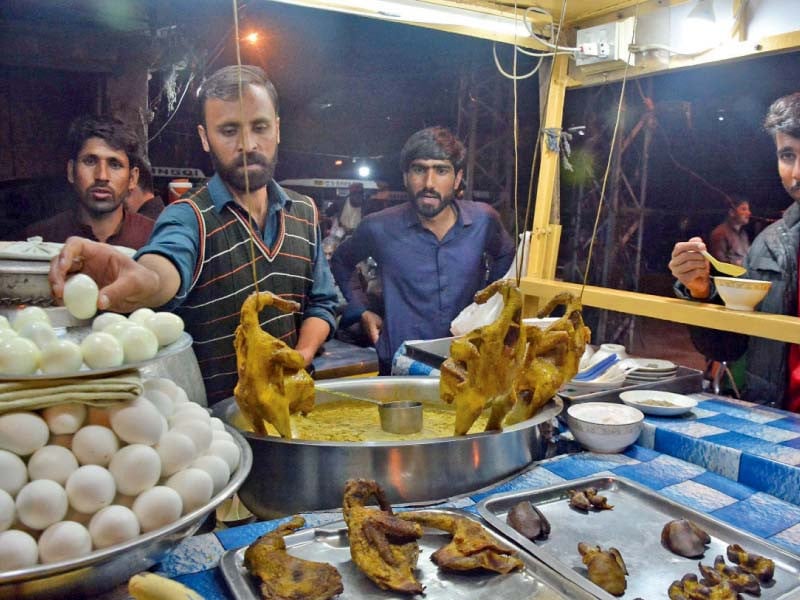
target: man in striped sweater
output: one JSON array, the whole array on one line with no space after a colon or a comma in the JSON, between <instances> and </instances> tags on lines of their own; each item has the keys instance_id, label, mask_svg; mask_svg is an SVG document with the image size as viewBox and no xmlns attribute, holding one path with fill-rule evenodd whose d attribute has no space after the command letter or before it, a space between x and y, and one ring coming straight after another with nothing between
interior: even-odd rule
<instances>
[{"instance_id":1,"label":"man in striped sweater","mask_svg":"<svg viewBox=\"0 0 800 600\"><path fill-rule=\"evenodd\" d=\"M300 303L300 312L286 315L269 306L261 314L263 328L299 351L308 365L335 327L336 292L328 264L321 248L317 209L312 199L280 187L273 178L280 135L277 92L261 68L250 66L221 68L204 82L198 93L201 123L197 128L204 149L209 153L216 173L209 181L168 206L159 217L150 240L132 260L112 251L109 247L72 237L53 264L50 277L54 295L61 297L65 275L81 270L93 277L101 289L97 308L127 313L139 307L163 307L181 314L192 337L210 405L231 395L237 379L233 338L243 300L257 287Z\"/></svg>"}]
</instances>

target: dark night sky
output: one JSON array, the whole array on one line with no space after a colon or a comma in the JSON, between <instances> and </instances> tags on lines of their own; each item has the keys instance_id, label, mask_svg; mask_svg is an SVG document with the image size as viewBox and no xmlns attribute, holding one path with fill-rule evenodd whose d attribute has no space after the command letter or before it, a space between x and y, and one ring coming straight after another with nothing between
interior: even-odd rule
<instances>
[{"instance_id":1,"label":"dark night sky","mask_svg":"<svg viewBox=\"0 0 800 600\"><path fill-rule=\"evenodd\" d=\"M463 72L478 67L498 79L492 61L490 42L421 28L281 4L250 2L241 16L241 30L259 29L267 40L256 48L243 45L243 61L261 65L270 73L281 95L282 137L278 178L353 176L351 162L334 169L333 156L379 157L371 163L377 170L375 178L387 180L397 189L401 182L398 164L399 149L412 131L434 124L456 126L459 77ZM641 80L643 90L651 84L659 125L651 150L647 206L662 212L647 218L646 231L667 242L649 261L661 268L664 254L675 238L685 233L707 234L725 212L725 198L675 165L686 165L717 189L750 197L755 217L776 218L789 201L778 180L772 143L760 127L767 108L776 97L797 90L800 79L800 52L668 73ZM614 118L619 85L609 85L600 93L594 88L567 91L564 126L585 124L591 128L593 120ZM194 134L193 103L189 100L150 151L158 164L178 146L192 148L190 162L211 171ZM537 77L520 82L522 125L537 125ZM207 47L215 47L232 22L222 6L216 19L207 19ZM637 84L632 80L628 85L628 125L634 123L641 106ZM207 69L211 70L236 61L230 36L226 48ZM566 226L575 201L567 188L561 197ZM521 164L530 162L531 142L524 142ZM521 198L527 194L528 173L520 176ZM690 216L688 229L678 229L681 214ZM150 131L159 128L165 114L159 113ZM601 174L606 156L598 156L596 170ZM506 65L511 54L503 47ZM572 149L582 148L576 139Z\"/></svg>"}]
</instances>

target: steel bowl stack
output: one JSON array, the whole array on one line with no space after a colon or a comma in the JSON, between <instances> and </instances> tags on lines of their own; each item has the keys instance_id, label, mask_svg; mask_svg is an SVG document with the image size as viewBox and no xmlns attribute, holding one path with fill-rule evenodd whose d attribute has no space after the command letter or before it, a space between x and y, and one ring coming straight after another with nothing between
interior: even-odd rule
<instances>
[{"instance_id":1,"label":"steel bowl stack","mask_svg":"<svg viewBox=\"0 0 800 600\"><path fill-rule=\"evenodd\" d=\"M341 506L344 483L348 478L368 478L377 480L393 504L432 503L480 489L512 475L544 455L546 444L546 430L562 408L562 401L555 397L535 417L501 431L416 441L384 442L331 442L283 439L242 432L253 449L254 466L250 476L240 488L239 497L258 518L267 519L294 513L337 508ZM340 379L317 382L317 403L323 403L339 399L337 395L323 393L327 390L382 402L410 400L439 403L439 379L432 377L373 377L358 379ZM213 406L213 414L229 424L238 422L239 410L234 398L230 398Z\"/></svg>"}]
</instances>

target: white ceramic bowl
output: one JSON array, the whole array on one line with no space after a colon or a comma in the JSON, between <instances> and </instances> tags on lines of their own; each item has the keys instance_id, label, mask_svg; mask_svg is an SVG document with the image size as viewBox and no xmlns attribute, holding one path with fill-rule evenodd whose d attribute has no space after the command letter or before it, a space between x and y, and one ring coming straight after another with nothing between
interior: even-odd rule
<instances>
[{"instance_id":1,"label":"white ceramic bowl","mask_svg":"<svg viewBox=\"0 0 800 600\"><path fill-rule=\"evenodd\" d=\"M727 308L734 310L749 311L753 311L758 303L765 297L771 286L771 282L757 280L728 277L714 276L715 285Z\"/></svg>"},{"instance_id":2,"label":"white ceramic bowl","mask_svg":"<svg viewBox=\"0 0 800 600\"><path fill-rule=\"evenodd\" d=\"M589 450L601 453L615 453L620 452L635 442L641 431L643 423L644 415L640 410L623 404L603 402L587 402L570 406L567 411L567 423L569 428L576 440Z\"/></svg>"}]
</instances>

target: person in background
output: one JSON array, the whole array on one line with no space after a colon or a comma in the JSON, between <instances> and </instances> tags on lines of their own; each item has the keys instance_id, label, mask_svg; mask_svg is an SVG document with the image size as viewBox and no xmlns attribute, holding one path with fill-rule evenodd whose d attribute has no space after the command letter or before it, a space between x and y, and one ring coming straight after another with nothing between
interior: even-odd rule
<instances>
[{"instance_id":1,"label":"person in background","mask_svg":"<svg viewBox=\"0 0 800 600\"><path fill-rule=\"evenodd\" d=\"M763 125L775 143L778 172L783 186L793 203L784 212L782 218L768 226L755 239L742 265L748 269L746 277L772 282L771 288L758 308L761 312L798 316L798 252L800 248L800 91L777 99L770 107ZM716 336L714 345L729 348L737 344L746 349L745 398L756 403L774 403L789 410L800 412L800 346L758 337L747 337L708 330L708 337ZM687 241L675 244L669 266L672 274L677 280L675 290L683 298L719 302L718 296L710 275L710 263L698 252L707 248L701 238L695 237Z\"/></svg>"},{"instance_id":2,"label":"person in background","mask_svg":"<svg viewBox=\"0 0 800 600\"><path fill-rule=\"evenodd\" d=\"M364 188L362 183L358 182L354 182L349 185L347 198L339 205L335 204L331 206L332 214L328 215L333 217L333 223L331 229L335 230L338 224L342 231L344 238L352 234L360 222L362 217L362 207L364 203Z\"/></svg>"},{"instance_id":3,"label":"person in background","mask_svg":"<svg viewBox=\"0 0 800 600\"><path fill-rule=\"evenodd\" d=\"M749 200L740 196L730 196L730 206L726 220L719 225L710 234L710 247L709 251L713 256L721 261L741 266L750 247L750 238L745 228L749 223L751 215Z\"/></svg>"},{"instance_id":4,"label":"person in background","mask_svg":"<svg viewBox=\"0 0 800 600\"><path fill-rule=\"evenodd\" d=\"M362 325L377 350L381 375L390 374L393 355L404 341L414 339L431 339L449 336L451 320L473 301L474 294L489 282L503 276L510 266L515 251L513 242L501 223L498 213L487 204L455 200L455 193L464 177L465 147L450 131L442 127L432 127L415 132L406 142L401 152L401 166L409 202L366 216L350 238L343 241L334 253L331 264L335 279L349 304L348 311L359 313ZM353 286L352 274L358 263L372 256L377 263L383 299L383 316L363 306L363 297Z\"/></svg>"},{"instance_id":5,"label":"person in background","mask_svg":"<svg viewBox=\"0 0 800 600\"><path fill-rule=\"evenodd\" d=\"M67 177L75 192L77 201L75 207L30 225L19 234L19 240L37 236L48 242L64 242L71 236L81 236L91 240L137 249L146 243L153 229L154 220L126 209L124 200L137 184L139 144L138 138L122 121L108 116L86 116L76 118L70 126L67 138L71 158L67 161Z\"/></svg>"},{"instance_id":6,"label":"person in background","mask_svg":"<svg viewBox=\"0 0 800 600\"><path fill-rule=\"evenodd\" d=\"M136 161L135 165L138 169L139 176L137 184L128 195L125 201L125 206L130 212L137 213L152 219L155 221L163 210L165 206L161 198L155 195L152 170L151 166L148 160L143 157L139 157Z\"/></svg>"},{"instance_id":7,"label":"person in background","mask_svg":"<svg viewBox=\"0 0 800 600\"><path fill-rule=\"evenodd\" d=\"M65 276L78 270L93 277L100 288L98 308L126 313L140 307L163 307L181 315L194 341L194 349L204 380L209 405L231 396L238 379L233 337L244 300L256 289L273 293L300 303L300 311L289 315L269 306L260 313L262 328L298 351L308 366L335 326L336 295L332 275L321 249L317 210L312 199L278 186L274 177L280 133L278 96L274 86L260 67L235 65L219 69L203 83L198 93L200 116L198 131L203 148L209 153L216 175L165 208L158 220L150 240L132 259L83 238L70 238L51 266L50 281L55 298L62 298Z\"/></svg>"}]
</instances>

